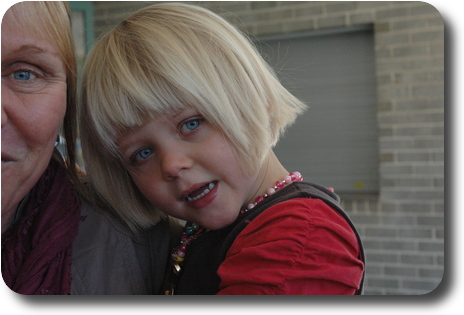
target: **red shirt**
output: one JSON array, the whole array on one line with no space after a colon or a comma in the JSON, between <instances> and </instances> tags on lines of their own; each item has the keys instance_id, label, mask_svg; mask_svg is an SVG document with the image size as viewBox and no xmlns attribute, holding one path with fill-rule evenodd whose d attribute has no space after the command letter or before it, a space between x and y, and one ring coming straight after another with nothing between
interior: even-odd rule
<instances>
[{"instance_id":1,"label":"red shirt","mask_svg":"<svg viewBox=\"0 0 464 315\"><path fill-rule=\"evenodd\" d=\"M219 294L230 294L249 295L253 294L278 295L331 295L354 294L359 287L364 268L360 255L360 250L356 236L347 221L337 212L320 200L308 198L296 198L274 205L255 218L238 236L230 248L224 261L217 270L221 281Z\"/></svg>"}]
</instances>

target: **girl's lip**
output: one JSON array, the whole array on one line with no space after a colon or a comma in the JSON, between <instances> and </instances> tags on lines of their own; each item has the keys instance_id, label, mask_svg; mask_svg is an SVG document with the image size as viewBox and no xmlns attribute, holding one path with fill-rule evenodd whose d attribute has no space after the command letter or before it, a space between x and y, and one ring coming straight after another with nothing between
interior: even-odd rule
<instances>
[{"instance_id":1,"label":"girl's lip","mask_svg":"<svg viewBox=\"0 0 464 315\"><path fill-rule=\"evenodd\" d=\"M185 201L187 205L191 208L196 209L200 209L205 208L209 205L216 199L218 192L219 183L216 181L208 183L205 185L210 185L208 188L209 192L205 194L197 197L191 198L186 197ZM200 186L203 187L205 186Z\"/></svg>"},{"instance_id":2,"label":"girl's lip","mask_svg":"<svg viewBox=\"0 0 464 315\"><path fill-rule=\"evenodd\" d=\"M217 183L217 181L208 181L210 182L206 182L194 184L192 185L187 189L183 191L180 198L182 201L186 201L189 195L205 186L209 185L211 183Z\"/></svg>"}]
</instances>

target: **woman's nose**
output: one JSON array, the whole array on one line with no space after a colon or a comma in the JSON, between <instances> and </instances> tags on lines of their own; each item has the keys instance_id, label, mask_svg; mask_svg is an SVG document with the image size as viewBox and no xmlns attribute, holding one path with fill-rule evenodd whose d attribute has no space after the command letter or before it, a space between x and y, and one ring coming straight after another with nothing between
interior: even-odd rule
<instances>
[{"instance_id":1,"label":"woman's nose","mask_svg":"<svg viewBox=\"0 0 464 315\"><path fill-rule=\"evenodd\" d=\"M2 78L2 82L1 95L2 93L1 102L1 123L2 127L7 125L8 120L8 116L6 108L7 108L10 98L9 94L11 93L8 88L4 86L3 80Z\"/></svg>"},{"instance_id":2,"label":"woman's nose","mask_svg":"<svg viewBox=\"0 0 464 315\"><path fill-rule=\"evenodd\" d=\"M3 103L2 102L1 117L1 124L2 128L7 125L8 121L8 118L6 113L4 109Z\"/></svg>"}]
</instances>

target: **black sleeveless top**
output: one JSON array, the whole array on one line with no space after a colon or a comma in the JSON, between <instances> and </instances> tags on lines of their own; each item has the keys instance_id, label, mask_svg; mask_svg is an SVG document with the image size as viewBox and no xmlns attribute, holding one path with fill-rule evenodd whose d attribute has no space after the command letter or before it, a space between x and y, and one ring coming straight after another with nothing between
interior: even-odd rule
<instances>
[{"instance_id":1,"label":"black sleeveless top","mask_svg":"<svg viewBox=\"0 0 464 315\"><path fill-rule=\"evenodd\" d=\"M360 237L356 229L351 221L339 204L339 197L334 193L321 186L315 184L304 182L294 182L283 188L264 200L251 210L240 215L233 224L219 230L210 231L201 235L189 245L183 264L182 272L179 276L172 274L171 282L177 283L174 292L177 295L213 295L219 292L220 279L217 274L219 266L225 258L228 250L237 236L251 221L268 208L274 205L293 198L309 198L320 199L343 216L352 228L358 240L362 262L365 263L364 251ZM356 294L361 294L363 285L364 275L361 283L360 288Z\"/></svg>"}]
</instances>

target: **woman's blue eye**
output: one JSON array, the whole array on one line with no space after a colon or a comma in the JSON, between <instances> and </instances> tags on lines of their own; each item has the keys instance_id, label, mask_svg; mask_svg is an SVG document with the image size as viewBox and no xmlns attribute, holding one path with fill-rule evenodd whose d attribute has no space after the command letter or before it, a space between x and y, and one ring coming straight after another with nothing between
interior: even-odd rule
<instances>
[{"instance_id":1,"label":"woman's blue eye","mask_svg":"<svg viewBox=\"0 0 464 315\"><path fill-rule=\"evenodd\" d=\"M32 75L31 72L22 70L18 71L15 71L13 75L15 80L21 80L25 81L26 80L30 80Z\"/></svg>"},{"instance_id":2,"label":"woman's blue eye","mask_svg":"<svg viewBox=\"0 0 464 315\"><path fill-rule=\"evenodd\" d=\"M139 158L144 160L148 158L153 152L153 150L148 148L146 148L142 150L137 153L136 158Z\"/></svg>"}]
</instances>

